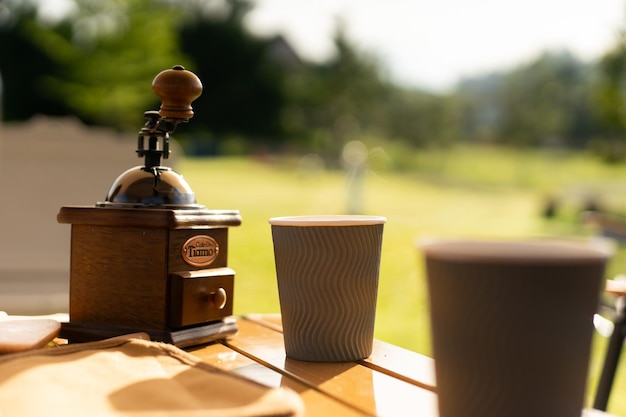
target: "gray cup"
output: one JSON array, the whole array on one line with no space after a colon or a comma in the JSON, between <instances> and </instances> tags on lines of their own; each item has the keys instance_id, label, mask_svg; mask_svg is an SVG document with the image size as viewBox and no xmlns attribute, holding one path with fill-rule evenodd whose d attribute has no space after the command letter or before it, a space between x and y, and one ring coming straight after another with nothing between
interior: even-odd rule
<instances>
[{"instance_id":1,"label":"gray cup","mask_svg":"<svg viewBox=\"0 0 626 417\"><path fill-rule=\"evenodd\" d=\"M424 242L420 244L425 256L440 417L527 417L531 416L580 417L583 406L589 363L594 314L597 308L606 263L611 253L609 247L579 242L527 241L442 241Z\"/></svg>"},{"instance_id":2,"label":"gray cup","mask_svg":"<svg viewBox=\"0 0 626 417\"><path fill-rule=\"evenodd\" d=\"M368 357L372 350L383 230L385 217L370 216L338 215L334 216L302 216L274 218L270 219L273 240L276 269L285 345L287 357L300 360L333 362L357 360Z\"/></svg>"}]
</instances>

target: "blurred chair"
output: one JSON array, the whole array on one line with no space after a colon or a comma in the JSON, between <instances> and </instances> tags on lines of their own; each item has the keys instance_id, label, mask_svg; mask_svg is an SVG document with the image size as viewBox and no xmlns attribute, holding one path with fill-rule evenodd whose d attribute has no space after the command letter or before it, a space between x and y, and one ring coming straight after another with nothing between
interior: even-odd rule
<instances>
[{"instance_id":1,"label":"blurred chair","mask_svg":"<svg viewBox=\"0 0 626 417\"><path fill-rule=\"evenodd\" d=\"M583 223L590 225L596 228L601 235L605 237L614 239L619 243L626 244L626 217L598 211L585 211L582 216Z\"/></svg>"},{"instance_id":2,"label":"blurred chair","mask_svg":"<svg viewBox=\"0 0 626 417\"><path fill-rule=\"evenodd\" d=\"M626 337L626 276L620 275L613 280L607 280L605 293L614 298L614 305L610 306L605 303L600 307L608 313L603 314L611 317L609 323L612 328L596 393L593 408L599 410L606 411L610 395ZM618 244L626 245L626 217L598 211L588 211L583 214L583 222L596 228L602 236L614 239Z\"/></svg>"},{"instance_id":3,"label":"blurred chair","mask_svg":"<svg viewBox=\"0 0 626 417\"><path fill-rule=\"evenodd\" d=\"M613 326L612 333L609 340L594 402L593 407L595 409L606 411L615 376L626 337L626 276L619 276L614 280L607 280L606 293L615 297L615 308L612 320Z\"/></svg>"}]
</instances>

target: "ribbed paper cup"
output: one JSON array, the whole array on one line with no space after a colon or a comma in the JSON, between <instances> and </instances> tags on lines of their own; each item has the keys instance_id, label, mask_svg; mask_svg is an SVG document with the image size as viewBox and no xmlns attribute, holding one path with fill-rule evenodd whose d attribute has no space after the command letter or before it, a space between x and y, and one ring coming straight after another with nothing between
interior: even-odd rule
<instances>
[{"instance_id":1,"label":"ribbed paper cup","mask_svg":"<svg viewBox=\"0 0 626 417\"><path fill-rule=\"evenodd\" d=\"M573 241L502 241L432 240L419 245L424 254L429 294L432 336L440 417L526 417L531 416L580 417L583 405L590 355L593 316L596 311L606 262L611 254L607 247Z\"/></svg>"},{"instance_id":2,"label":"ribbed paper cup","mask_svg":"<svg viewBox=\"0 0 626 417\"><path fill-rule=\"evenodd\" d=\"M303 216L270 218L274 248L277 278L285 344L287 357L300 360L336 362L363 359L371 354L372 348L383 231L385 217L369 216L338 215L334 216Z\"/></svg>"}]
</instances>

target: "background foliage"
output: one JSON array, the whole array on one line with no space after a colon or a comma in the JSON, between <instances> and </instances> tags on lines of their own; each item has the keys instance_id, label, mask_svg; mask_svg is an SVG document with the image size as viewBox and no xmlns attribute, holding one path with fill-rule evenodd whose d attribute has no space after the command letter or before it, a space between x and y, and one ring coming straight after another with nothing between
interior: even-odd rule
<instances>
[{"instance_id":1,"label":"background foliage","mask_svg":"<svg viewBox=\"0 0 626 417\"><path fill-rule=\"evenodd\" d=\"M245 29L245 15L254 5L246 0L127 0L75 0L73 12L54 22L39 14L36 0L0 0L0 69L4 82L4 119L11 121L25 120L38 113L54 115L76 115L86 123L111 126L121 130L137 130L143 111L159 105L145 84L157 73L177 62L196 72L205 84L205 92L194 105L199 122L180 136L189 152L199 154L247 153L268 150L317 151L332 167L345 143L353 139L397 142L416 148L445 147L455 143L494 143L517 147L550 147L592 149L610 162L624 158L626 47L623 34L616 34L615 44L596 62L583 62L566 51L547 51L512 70L461 81L451 92L437 93L396 85L388 80L378 57L355 47L339 23L335 38L336 55L324 63L304 62L280 35L267 38L255 37Z\"/></svg>"}]
</instances>

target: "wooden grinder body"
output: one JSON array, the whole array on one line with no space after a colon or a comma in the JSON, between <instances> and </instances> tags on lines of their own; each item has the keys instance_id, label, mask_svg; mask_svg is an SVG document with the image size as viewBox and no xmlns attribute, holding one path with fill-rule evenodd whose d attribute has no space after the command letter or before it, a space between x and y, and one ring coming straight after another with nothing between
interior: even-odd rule
<instances>
[{"instance_id":1,"label":"wooden grinder body","mask_svg":"<svg viewBox=\"0 0 626 417\"><path fill-rule=\"evenodd\" d=\"M59 223L72 223L71 238L70 298L70 325L65 329L75 341L84 341L136 331L147 332L155 339L177 344L182 346L215 339L215 330L202 332L202 328L225 327L224 319L232 315L233 303L234 271L227 267L228 227L240 225L241 221L238 211L192 210L178 209L78 207L62 207L58 217ZM198 263L190 255L189 242L204 242L203 247L211 246L210 258L202 257ZM226 324L226 333L233 331L233 325Z\"/></svg>"}]
</instances>

